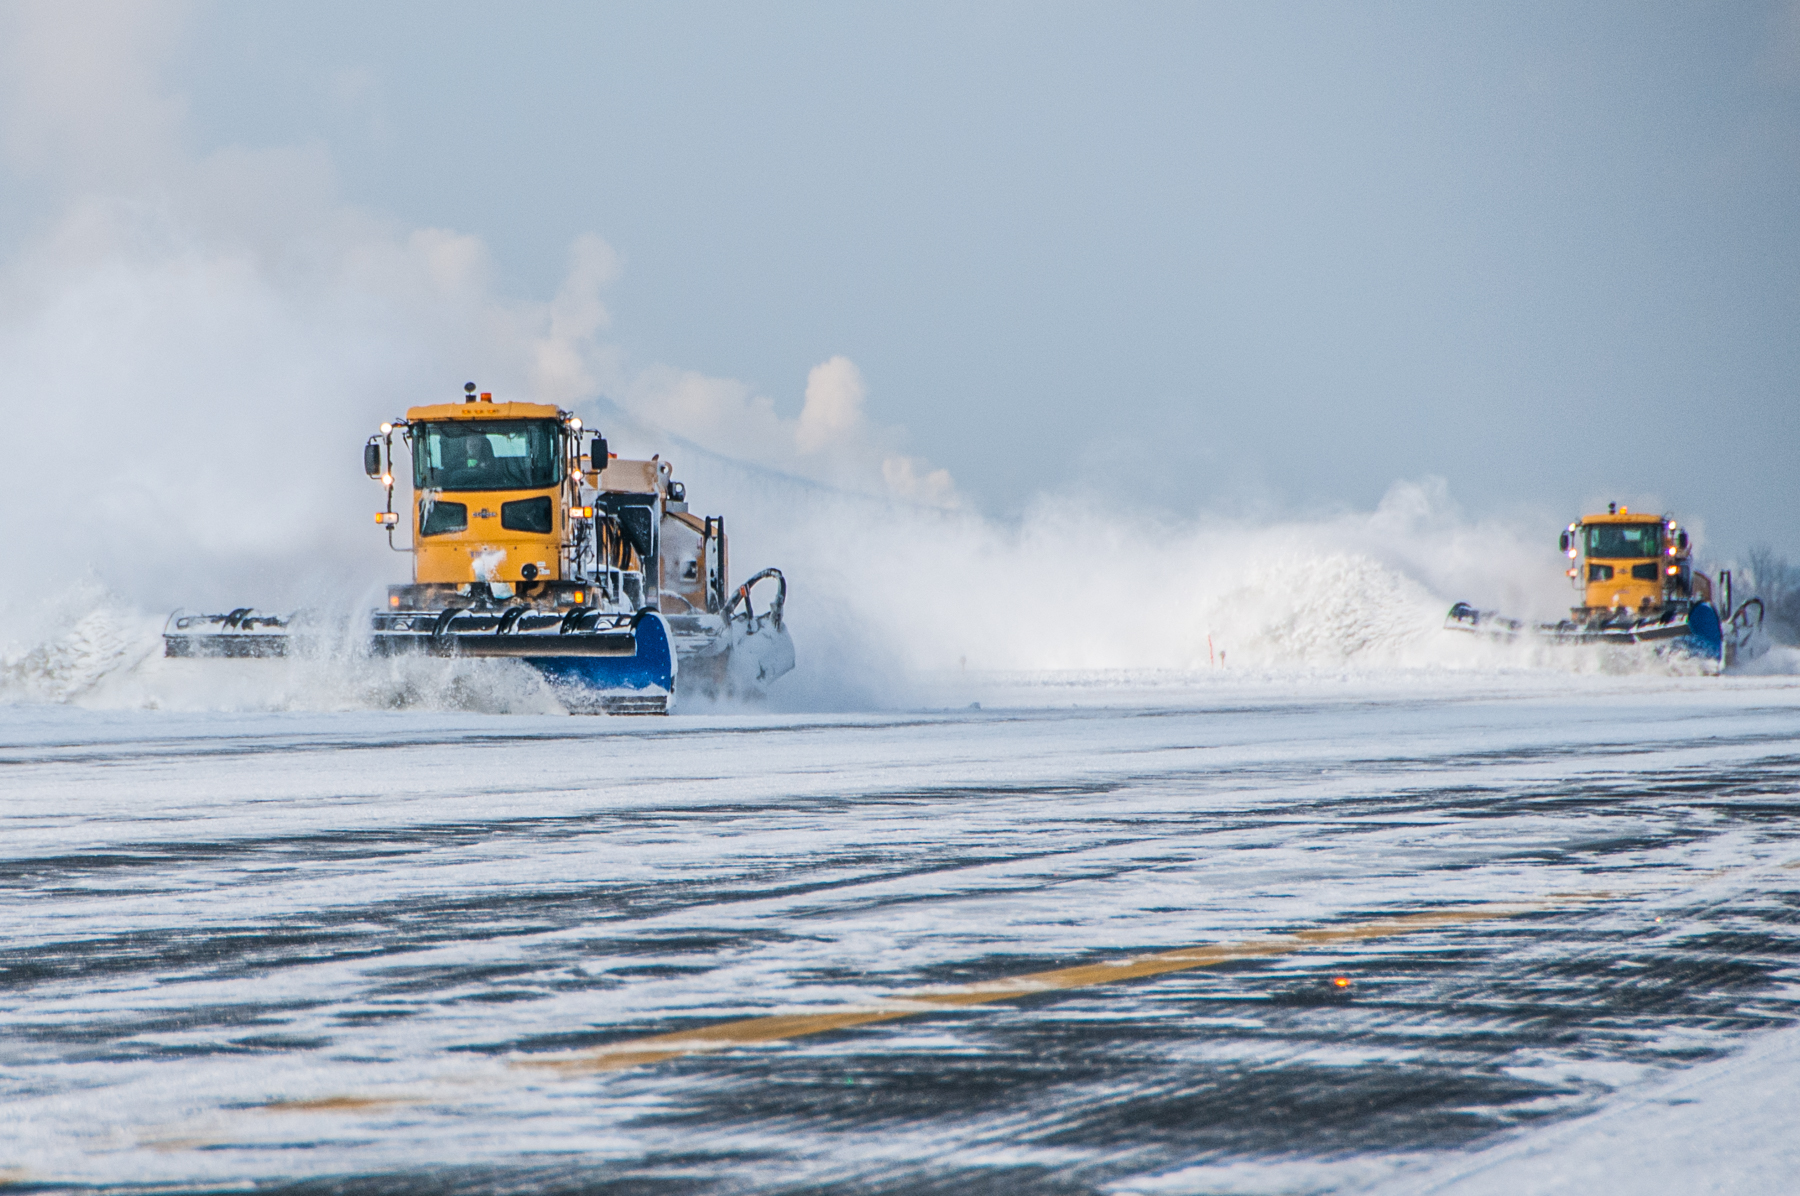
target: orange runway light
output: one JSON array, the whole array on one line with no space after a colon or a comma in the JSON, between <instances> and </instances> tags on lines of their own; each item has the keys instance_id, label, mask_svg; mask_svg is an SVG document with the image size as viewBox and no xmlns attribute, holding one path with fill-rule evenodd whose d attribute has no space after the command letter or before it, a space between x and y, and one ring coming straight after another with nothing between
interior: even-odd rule
<instances>
[{"instance_id":1,"label":"orange runway light","mask_svg":"<svg viewBox=\"0 0 1800 1196\"><path fill-rule=\"evenodd\" d=\"M1343 976L1339 976L1332 979L1332 984L1336 987L1341 989L1350 987L1353 984L1350 978Z\"/></svg>"}]
</instances>

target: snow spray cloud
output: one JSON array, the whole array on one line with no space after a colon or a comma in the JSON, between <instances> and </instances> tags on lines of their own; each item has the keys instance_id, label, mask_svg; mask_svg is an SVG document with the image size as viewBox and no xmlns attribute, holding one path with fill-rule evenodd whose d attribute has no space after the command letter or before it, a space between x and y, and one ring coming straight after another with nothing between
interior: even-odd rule
<instances>
[{"instance_id":1,"label":"snow spray cloud","mask_svg":"<svg viewBox=\"0 0 1800 1196\"><path fill-rule=\"evenodd\" d=\"M171 608L315 605L350 616L407 569L368 520L378 492L359 472L359 442L381 420L477 378L490 390L574 408L625 452L677 454L698 505L729 515L739 573L772 563L787 570L801 668L781 686L786 704L865 707L906 701L905 678L938 669L1199 668L1220 659L1256 667L1384 667L1465 662L1469 649L1435 633L1448 600L1464 597L1531 615L1565 600L1552 584L1560 568L1547 543L1459 519L1439 486L1398 485L1375 512L1272 526L1161 517L1118 495L1044 497L1013 525L959 509L954 479L904 450L905 433L869 419L866 381L847 357L817 364L792 416L742 383L668 366L637 367L605 339L611 317L601 297L621 263L597 235L575 240L564 285L546 301L500 295L484 243L454 230L406 228L344 202L321 148L189 149L181 102L158 72L180 35L179 9L111 2L13 5L0 12L0 168L47 197L41 228L0 253L0 341L15 446L0 484L9 519L1 546L15 582L0 598L0 693L18 699L309 706L384 705L526 710L549 704L525 677L483 679L441 666L298 665L262 670L248 690L175 693L155 654L162 614Z\"/></svg>"},{"instance_id":2,"label":"snow spray cloud","mask_svg":"<svg viewBox=\"0 0 1800 1196\"><path fill-rule=\"evenodd\" d=\"M950 473L899 451L904 430L872 426L865 413L866 383L853 361L836 355L809 371L801 412L791 420L778 415L772 402L739 382L666 367L650 368L607 388L619 414L632 418L645 436L663 444L669 432L712 452L752 461L794 476L820 481L854 494L875 494L929 507L952 508L961 505Z\"/></svg>"},{"instance_id":3,"label":"snow spray cloud","mask_svg":"<svg viewBox=\"0 0 1800 1196\"><path fill-rule=\"evenodd\" d=\"M863 412L864 384L853 362L835 357L814 369L796 418L736 383L663 367L633 368L603 338L611 318L599 296L620 269L616 253L596 235L575 239L564 285L546 302L498 294L487 249L479 239L449 230L405 228L342 200L328 156L316 146L189 151L183 104L158 73L182 36L179 7L111 3L22 3L0 10L0 173L44 200L32 234L0 248L0 342L15 447L0 478L0 500L13 513L0 545L16 572L0 603L0 660L20 657L106 601L148 612L191 607L331 605L406 572L368 519L378 495L357 464L362 437L409 405L455 395L466 377L497 393L620 416L622 448L652 451L668 430L842 487L944 504L956 501L949 476L899 452L903 431L875 426ZM115 630L89 629L92 643L115 643Z\"/></svg>"},{"instance_id":4,"label":"snow spray cloud","mask_svg":"<svg viewBox=\"0 0 1800 1196\"><path fill-rule=\"evenodd\" d=\"M1002 523L974 513L886 503L830 491L690 450L673 454L677 475L688 478L691 493L732 512L733 558L744 570L776 562L790 577L789 618L802 660L781 701L813 706L904 703L910 680L948 671L1131 670L1273 670L1288 674L1510 667L1593 668L1588 656L1515 650L1442 630L1447 607L1459 598L1533 617L1557 617L1570 601L1554 539L1500 523L1472 522L1455 507L1442 480L1396 483L1375 510L1261 524L1216 517L1180 519L1106 495L1041 496L1019 522Z\"/></svg>"}]
</instances>

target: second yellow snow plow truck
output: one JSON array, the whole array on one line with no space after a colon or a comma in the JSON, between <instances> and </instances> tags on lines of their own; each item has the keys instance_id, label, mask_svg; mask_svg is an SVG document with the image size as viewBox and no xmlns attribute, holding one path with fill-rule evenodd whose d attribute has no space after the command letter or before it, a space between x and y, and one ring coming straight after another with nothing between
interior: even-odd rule
<instances>
[{"instance_id":1,"label":"second yellow snow plow truck","mask_svg":"<svg viewBox=\"0 0 1800 1196\"><path fill-rule=\"evenodd\" d=\"M665 713L679 690L716 696L753 694L794 667L793 646L783 623L786 583L779 571L767 568L733 590L728 581L728 548L723 517L692 515L668 461L618 459L598 434L584 447L581 419L550 405L495 401L470 383L461 402L414 407L370 438L364 449L364 470L386 486L387 506L374 517L392 542L402 520L408 525L413 569L412 583L388 587L386 606L371 613L368 644L373 652L516 658L543 672L570 709ZM174 656L285 656L294 645L292 616L264 616L242 607L225 615L174 614L165 630L165 653ZM396 433L410 449L413 499L403 513L394 507ZM752 590L765 580L773 584L773 598L760 615L752 607Z\"/></svg>"},{"instance_id":2,"label":"second yellow snow plow truck","mask_svg":"<svg viewBox=\"0 0 1800 1196\"><path fill-rule=\"evenodd\" d=\"M1565 644L1643 645L1660 654L1686 656L1728 664L1755 654L1761 649L1762 602L1752 597L1722 622L1719 610L1730 610L1730 573L1721 574L1722 606L1715 606L1713 580L1694 569L1690 536L1672 517L1640 514L1612 502L1605 513L1584 516L1562 531L1558 546L1571 563L1566 574L1583 599L1563 621L1530 625L1529 632L1545 642ZM1526 624L1458 602L1446 618L1446 627L1511 638L1528 629Z\"/></svg>"}]
</instances>

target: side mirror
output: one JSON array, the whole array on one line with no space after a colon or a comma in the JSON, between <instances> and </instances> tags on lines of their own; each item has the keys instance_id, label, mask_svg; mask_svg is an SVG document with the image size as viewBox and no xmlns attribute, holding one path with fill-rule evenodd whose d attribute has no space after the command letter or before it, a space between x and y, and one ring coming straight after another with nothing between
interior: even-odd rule
<instances>
[{"instance_id":1,"label":"side mirror","mask_svg":"<svg viewBox=\"0 0 1800 1196\"><path fill-rule=\"evenodd\" d=\"M1567 553L1571 546L1571 534L1566 530L1561 533L1559 540L1560 551Z\"/></svg>"},{"instance_id":2,"label":"side mirror","mask_svg":"<svg viewBox=\"0 0 1800 1196\"><path fill-rule=\"evenodd\" d=\"M606 439L602 436L598 436L592 441L590 458L592 470L596 472L602 471L607 467L608 457L608 448Z\"/></svg>"},{"instance_id":3,"label":"side mirror","mask_svg":"<svg viewBox=\"0 0 1800 1196\"><path fill-rule=\"evenodd\" d=\"M1680 549L1685 550L1689 547L1689 537L1685 529L1677 532L1677 544Z\"/></svg>"},{"instance_id":4,"label":"side mirror","mask_svg":"<svg viewBox=\"0 0 1800 1196\"><path fill-rule=\"evenodd\" d=\"M365 473L372 479L380 478L383 472L381 446L377 440L371 439L364 447L364 463Z\"/></svg>"}]
</instances>

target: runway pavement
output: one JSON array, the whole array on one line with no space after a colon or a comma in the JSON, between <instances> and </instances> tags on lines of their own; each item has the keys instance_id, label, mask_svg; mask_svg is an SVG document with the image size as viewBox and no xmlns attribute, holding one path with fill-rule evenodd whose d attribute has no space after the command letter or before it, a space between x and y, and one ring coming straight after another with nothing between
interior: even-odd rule
<instances>
[{"instance_id":1,"label":"runway pavement","mask_svg":"<svg viewBox=\"0 0 1800 1196\"><path fill-rule=\"evenodd\" d=\"M640 720L385 714L167 715L32 707L0 713L3 1138L0 1165L18 1188L242 1185L302 1192L855 1192L1356 1191L1449 1177L1475 1152L1545 1134L1777 1035L1795 1020L1800 919L1800 689L1771 680L1475 679L1411 691L1400 683L1209 686L1147 696L1095 693L1073 707L985 699L982 708L849 716L739 715Z\"/></svg>"}]
</instances>

